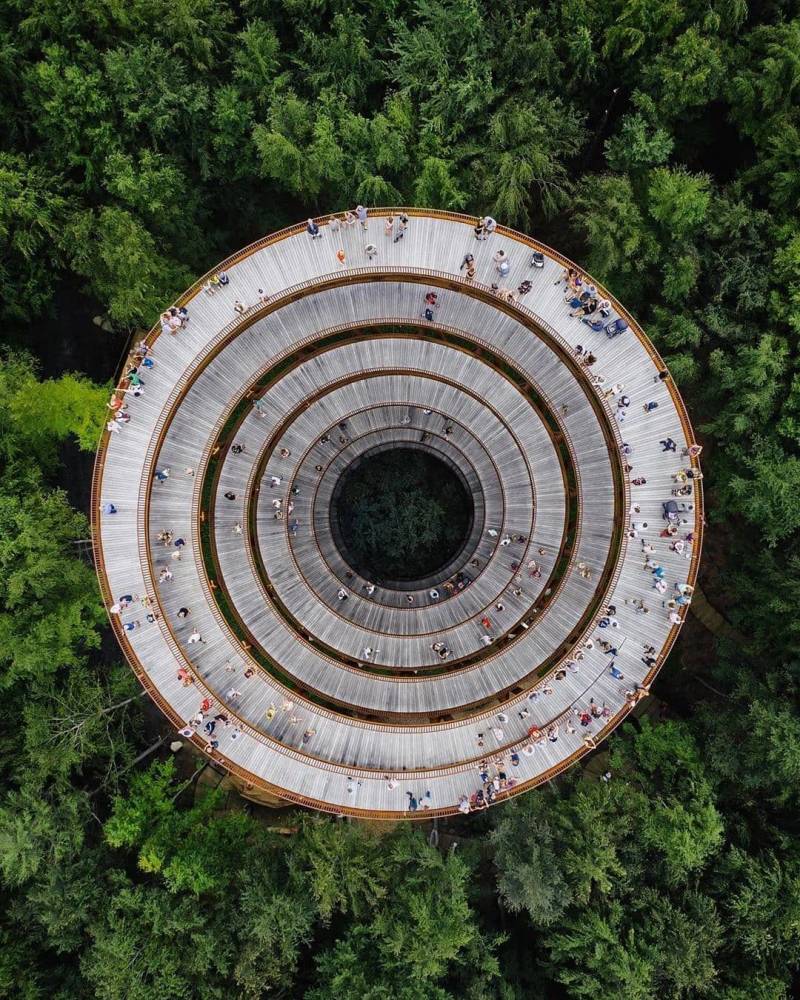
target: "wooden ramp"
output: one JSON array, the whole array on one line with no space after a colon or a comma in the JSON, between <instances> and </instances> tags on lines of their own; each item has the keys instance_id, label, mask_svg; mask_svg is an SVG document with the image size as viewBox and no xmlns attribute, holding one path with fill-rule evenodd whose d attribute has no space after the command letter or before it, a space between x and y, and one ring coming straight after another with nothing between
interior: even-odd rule
<instances>
[{"instance_id":1,"label":"wooden ramp","mask_svg":"<svg viewBox=\"0 0 800 1000\"><path fill-rule=\"evenodd\" d=\"M176 728L227 769L244 794L261 801L293 801L338 813L394 819L406 813L410 792L421 805L415 816L450 813L495 776L499 799L548 780L605 738L643 696L675 638L686 608L677 585L694 583L701 544L702 492L695 478L692 494L675 497L676 475L698 463L680 453L694 440L682 401L646 335L612 298L609 319L624 317L629 329L611 340L571 317L561 273L570 262L519 233L499 227L488 240L476 241L469 216L409 210L409 230L396 244L382 234L387 210L374 209L366 231L319 220L322 236L312 240L301 225L267 237L221 264L230 282L209 294L201 281L182 297L190 321L173 335L153 328L141 396L124 379L117 391L131 419L100 442L93 486L93 529L99 578L109 608L130 596L110 618L133 670ZM330 520L341 473L368 454L397 447L424 448L456 470L473 499L474 517L466 543L440 572L417 582L367 581L354 570ZM679 503L674 536L663 536L665 501ZM491 286L515 289L527 280L532 288L512 302ZM459 266L468 252L475 257L476 278L468 282ZM511 271L501 279L494 256L502 249ZM429 292L437 297L432 320L424 315ZM544 268L531 267L531 251L544 252ZM577 344L597 359L583 364ZM119 511L111 517L100 512L108 501Z\"/></svg>"}]
</instances>

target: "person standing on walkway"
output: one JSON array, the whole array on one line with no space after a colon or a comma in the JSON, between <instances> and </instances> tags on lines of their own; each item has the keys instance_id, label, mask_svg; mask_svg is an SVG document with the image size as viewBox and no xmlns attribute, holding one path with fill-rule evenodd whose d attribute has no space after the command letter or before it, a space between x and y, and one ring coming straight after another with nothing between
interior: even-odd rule
<instances>
[{"instance_id":1,"label":"person standing on walkway","mask_svg":"<svg viewBox=\"0 0 800 1000\"><path fill-rule=\"evenodd\" d=\"M510 263L507 255L504 250L499 249L493 257L498 274L502 277L507 276L510 270Z\"/></svg>"},{"instance_id":2,"label":"person standing on walkway","mask_svg":"<svg viewBox=\"0 0 800 1000\"><path fill-rule=\"evenodd\" d=\"M408 227L409 218L405 213L401 213L398 220L398 230L392 242L397 243L403 238Z\"/></svg>"},{"instance_id":3,"label":"person standing on walkway","mask_svg":"<svg viewBox=\"0 0 800 1000\"><path fill-rule=\"evenodd\" d=\"M356 215L363 231L368 231L368 224L367 220L368 214L367 209L363 206L359 204L356 208Z\"/></svg>"}]
</instances>

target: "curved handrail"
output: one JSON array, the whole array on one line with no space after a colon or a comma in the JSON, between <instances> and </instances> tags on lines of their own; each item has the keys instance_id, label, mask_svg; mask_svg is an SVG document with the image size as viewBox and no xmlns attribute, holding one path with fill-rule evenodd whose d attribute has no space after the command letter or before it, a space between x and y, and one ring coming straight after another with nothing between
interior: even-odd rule
<instances>
[{"instance_id":1,"label":"curved handrail","mask_svg":"<svg viewBox=\"0 0 800 1000\"><path fill-rule=\"evenodd\" d=\"M112 597L107 582L98 522L99 499L108 445L108 432L103 430L92 477L91 492L91 514L93 547L103 597L108 605ZM133 652L118 621L112 618L112 626L138 677L164 713L178 725L183 722L157 691ZM704 503L702 481L696 481L693 499L697 527L688 573L689 582L694 582L701 553L704 517ZM265 246L304 231L304 226L299 223L254 243L228 258L220 267L229 267ZM662 359L631 315L599 284L598 289L613 303L619 315L625 318L634 334L659 368L664 368ZM548 780L568 767L589 748L578 748L574 753L544 773L497 797L502 799ZM224 766L245 780L254 782L285 799L305 803L311 800L274 786L260 777L251 774L228 759L224 759ZM547 246L505 227L498 227L497 232L530 248L539 250L566 267L575 266L569 260ZM372 214L403 210L412 217L432 217L474 225L476 218L457 213L410 209L373 209ZM684 403L674 383L669 379L667 386L688 441L694 438ZM399 810L379 814L374 810L362 810L316 802L315 806L330 812L396 818ZM646 683L654 677L673 645L679 629L675 626L670 631L655 665L647 674ZM620 724L633 707L625 704L594 739L598 742ZM207 274L186 291L177 302L184 303L191 300L207 278ZM426 815L444 815L458 811L456 807L428 811ZM151 344L161 333L155 328L147 337ZM699 469L698 459L692 458L689 464ZM222 756L212 752L215 759L223 760ZM626 496L626 518L630 496ZM378 268L365 269L374 275ZM619 565L613 584L618 581ZM341 767L332 765L333 770L341 771ZM320 221L325 222L331 217L326 215Z\"/></svg>"}]
</instances>

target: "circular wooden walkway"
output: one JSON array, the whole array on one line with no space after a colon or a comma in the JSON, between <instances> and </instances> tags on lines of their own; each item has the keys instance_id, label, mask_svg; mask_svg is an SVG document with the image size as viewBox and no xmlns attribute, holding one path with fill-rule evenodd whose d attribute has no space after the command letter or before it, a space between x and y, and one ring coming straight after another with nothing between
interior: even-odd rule
<instances>
[{"instance_id":1,"label":"circular wooden walkway","mask_svg":"<svg viewBox=\"0 0 800 1000\"><path fill-rule=\"evenodd\" d=\"M691 495L673 495L696 460L680 454L693 440L683 403L646 335L612 298L610 319L623 316L630 328L612 340L569 315L560 255L500 226L486 241L476 241L471 217L411 210L407 234L396 243L382 235L388 210L371 210L368 230L320 224L322 237L312 240L301 225L268 237L222 264L230 283L208 295L200 282L182 297L190 321L174 335L152 331L141 396L120 384L130 420L101 441L93 485L93 524L98 575L109 607L131 597L111 620L135 673L178 729L241 779L289 799L334 812L393 817L406 813L409 791L433 812L450 813L481 787L481 770L497 777L500 799L549 779L607 736L643 695L669 651L686 609L682 592L695 581L702 532L702 493L697 479ZM351 567L331 527L330 504L343 471L365 454L397 446L424 448L458 470L475 503L472 529L463 547L440 572L411 586L365 579ZM662 504L676 500L678 534L666 538ZM499 281L512 290L526 280L533 288L511 303L491 289ZM474 254L477 274L470 282L459 269L465 254ZM503 249L511 272L499 279L494 258ZM425 295L438 295L432 322L424 317ZM591 366L580 362L578 344L597 358ZM530 266L532 250L544 253L544 268ZM379 250L370 260L363 249L371 240ZM118 513L100 514L109 501Z\"/></svg>"}]
</instances>

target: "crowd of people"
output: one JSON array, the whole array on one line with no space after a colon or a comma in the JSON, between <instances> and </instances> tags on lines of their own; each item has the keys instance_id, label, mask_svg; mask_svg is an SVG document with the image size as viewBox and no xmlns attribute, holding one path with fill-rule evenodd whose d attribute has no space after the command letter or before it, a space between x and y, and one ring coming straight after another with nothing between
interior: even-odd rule
<instances>
[{"instance_id":1,"label":"crowd of people","mask_svg":"<svg viewBox=\"0 0 800 1000\"><path fill-rule=\"evenodd\" d=\"M511 740L512 749L505 748L508 714L501 712L488 730L498 747L497 754L479 762L480 787L459 799L458 808L464 813L486 808L501 794L515 788L520 761L566 736L577 735L590 748L596 744L596 725L601 729L613 713L609 705L591 698L545 726L527 725L534 704L554 694L553 684L543 683L532 691L517 714L525 735ZM702 448L693 443L681 449L682 464L671 474L670 500L663 503L665 527L661 530L640 519L641 505L634 502L628 537L641 540L644 571L650 576L670 627L679 625L694 593L692 585L679 579L672 581L657 548L691 559L694 542L694 504L686 501L703 475L693 463ZM616 607L608 605L596 624L600 635L584 641L553 673L554 683L580 671L587 652L595 647L608 659L607 674L622 687L625 704L632 707L649 693L648 685L628 682L618 659L626 639ZM122 380L107 405L113 413L106 425L109 434L118 434L131 419L126 396L140 397L145 392L145 376L155 367L152 346L142 339L130 353ZM569 266L555 282L562 285L570 317L580 319L594 330L604 329L612 308L591 280ZM180 734L186 736L202 733L210 749L217 749L222 731L235 740L243 731L242 723L206 694ZM610 406L618 424L624 424L633 402L622 381L607 385L605 378L592 370L598 359L590 349L577 344L573 352L592 383ZM144 613L120 623L129 633L161 617L149 597L125 593L108 610L118 618L139 604ZM160 529L155 542L168 551L168 560L156 563L159 584L169 584L187 541L169 528ZM506 250L498 247L492 258L499 282L490 287L499 298L513 302L532 291L532 281L523 279L515 292L499 283L509 276L512 263ZM294 703L286 698L279 706L271 702L263 716L268 724L278 715L288 727L303 728L300 746L308 745L316 731L295 712ZM365 235L369 229L369 211L360 204L354 210L328 218L327 227L332 235L358 227ZM160 331L165 335L175 336L190 323L188 308L177 305L160 314ZM460 592L472 582L472 576L463 570L428 592L431 603ZM383 234L395 244L406 238L410 218L402 212L384 217ZM219 270L203 283L202 292L211 298L232 283L227 271ZM407 811L427 810L432 807L432 792L426 789L420 794L407 790ZM186 622L192 612L182 607L176 615L186 630L186 645L206 644L199 630ZM440 293L432 289L425 292L422 316L432 322L441 304ZM474 226L476 240L485 241L497 230L497 222L487 215ZM467 280L474 280L477 271L474 254L465 253L459 269ZM658 664L656 648L646 642L640 659L650 673ZM276 518L292 515L293 500L277 497L273 502ZM652 611L643 597L625 599L635 615L647 615ZM160 465L153 475L154 486L163 487L173 472L169 465ZM626 476L633 472L633 447L624 441L621 448ZM678 443L669 436L657 440L663 455L677 455ZM179 666L176 679L186 688L196 683L190 667ZM309 218L305 228L312 242L323 238L323 226ZM482 621L484 646L494 642L492 621L486 615ZM445 641L437 640L430 647L443 661L452 654ZM238 705L243 692L232 686L225 695L226 704ZM379 256L378 245L368 242L363 249L369 261ZM107 517L119 513L115 502L105 501L100 510ZM646 416L659 408L657 399L640 401ZM368 645L362 650L365 661L373 661L380 651ZM354 798L361 782L348 778L348 797ZM232 309L239 315L251 308L236 297ZM257 417L266 416L261 398L251 401ZM529 576L543 575L535 559L528 562ZM260 305L269 301L269 296L260 287L255 296ZM543 254L533 254L530 267L543 265ZM498 544L505 545L526 538L507 535ZM580 574L591 580L590 567L578 563ZM270 487L281 487L283 476L272 475ZM340 602L348 600L348 591L342 586L336 596ZM663 382L669 374L660 369L652 381ZM343 247L335 253L340 265L346 263ZM640 487L648 481L641 475L629 481ZM484 748L485 733L477 734L478 748ZM244 670L245 679L256 673L251 665ZM386 777L390 788L397 787L397 779ZM292 452L282 448L280 458L288 458ZM241 534L241 522L235 522L234 533ZM194 476L194 469L186 467L183 475ZM235 501L233 491L224 495ZM225 668L235 673L235 664Z\"/></svg>"},{"instance_id":2,"label":"crowd of people","mask_svg":"<svg viewBox=\"0 0 800 1000\"><path fill-rule=\"evenodd\" d=\"M611 305L608 299L602 296L595 285L575 268L567 267L555 283L565 285L564 299L570 310L569 315L573 318L579 318L596 331L602 330L611 314Z\"/></svg>"},{"instance_id":3,"label":"crowd of people","mask_svg":"<svg viewBox=\"0 0 800 1000\"><path fill-rule=\"evenodd\" d=\"M322 225L312 218L306 219L306 232L312 241L323 239L325 227L335 239L341 241L335 251L335 258L340 266L347 266L347 257L341 237L343 233L358 227L365 235L369 230L369 210L359 203L354 210L348 210L340 214L333 214ZM395 244L403 240L408 231L410 219L406 213L402 211L396 214L391 213L383 219L383 235ZM372 241L364 244L363 252L370 263L379 256L380 252L378 245Z\"/></svg>"},{"instance_id":4,"label":"crowd of people","mask_svg":"<svg viewBox=\"0 0 800 1000\"><path fill-rule=\"evenodd\" d=\"M143 338L131 350L124 366L124 374L117 387L113 390L107 406L111 413L105 429L112 435L118 434L131 420L128 403L125 397L131 395L137 398L145 394L145 382L142 376L143 372L150 372L155 365L150 346Z\"/></svg>"}]
</instances>

